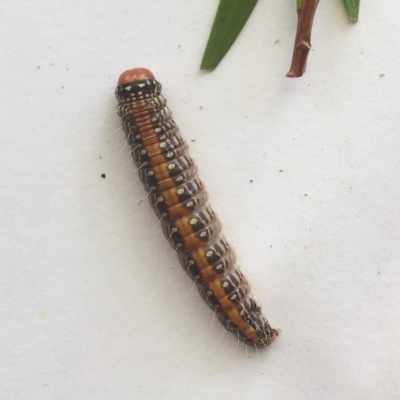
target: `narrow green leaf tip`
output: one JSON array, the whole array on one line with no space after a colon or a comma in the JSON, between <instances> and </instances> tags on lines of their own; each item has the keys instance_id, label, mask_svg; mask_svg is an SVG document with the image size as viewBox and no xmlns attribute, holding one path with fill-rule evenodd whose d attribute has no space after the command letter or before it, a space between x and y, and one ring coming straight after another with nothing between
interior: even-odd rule
<instances>
[{"instance_id":1,"label":"narrow green leaf tip","mask_svg":"<svg viewBox=\"0 0 400 400\"><path fill-rule=\"evenodd\" d=\"M357 22L358 20L360 4L360 0L343 0L346 10L347 14L349 18L352 22Z\"/></svg>"},{"instance_id":2,"label":"narrow green leaf tip","mask_svg":"<svg viewBox=\"0 0 400 400\"><path fill-rule=\"evenodd\" d=\"M258 0L221 0L215 18L201 64L200 70L214 70L228 51L238 36L252 12Z\"/></svg>"}]
</instances>

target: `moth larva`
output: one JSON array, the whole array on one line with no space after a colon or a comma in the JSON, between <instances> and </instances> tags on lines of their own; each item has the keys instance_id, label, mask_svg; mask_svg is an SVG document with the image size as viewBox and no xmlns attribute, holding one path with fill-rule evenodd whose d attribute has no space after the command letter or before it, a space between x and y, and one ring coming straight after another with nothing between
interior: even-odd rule
<instances>
[{"instance_id":1,"label":"moth larva","mask_svg":"<svg viewBox=\"0 0 400 400\"><path fill-rule=\"evenodd\" d=\"M267 320L262 314L261 309L252 296L248 282L237 265L235 253L221 232L221 223L208 202L208 196L203 184L198 176L196 165L188 152L188 146L176 125L161 93L161 85L149 70L141 68L126 71L120 76L116 90L116 96L119 102L118 111L141 180L145 188L149 193L149 200L156 214L161 220L164 233L176 252L184 269L195 283L204 301L215 313L226 329L232 332L243 342L254 347L267 347L278 334L278 330L271 328Z\"/></svg>"}]
</instances>

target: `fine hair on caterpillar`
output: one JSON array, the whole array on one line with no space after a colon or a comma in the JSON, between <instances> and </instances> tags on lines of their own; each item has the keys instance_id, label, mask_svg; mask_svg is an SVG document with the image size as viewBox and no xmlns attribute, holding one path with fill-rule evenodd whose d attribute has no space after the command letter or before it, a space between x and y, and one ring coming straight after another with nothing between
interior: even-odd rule
<instances>
[{"instance_id":1,"label":"fine hair on caterpillar","mask_svg":"<svg viewBox=\"0 0 400 400\"><path fill-rule=\"evenodd\" d=\"M158 218L165 236L174 250L170 258L176 254L182 266L194 283L190 291L196 286L205 303L213 310L212 322L216 316L225 329L219 340L223 339L227 330L231 332L243 343L256 348L262 348L271 344L279 332L271 327L251 293L249 283L236 263L236 255L222 233L222 227L219 219L208 202L208 194L198 174L197 166L189 154L188 144L182 136L161 93L161 85L150 71L144 68L137 68L123 72L119 79L116 94L118 101L118 111L138 174L147 194L150 203Z\"/></svg>"}]
</instances>

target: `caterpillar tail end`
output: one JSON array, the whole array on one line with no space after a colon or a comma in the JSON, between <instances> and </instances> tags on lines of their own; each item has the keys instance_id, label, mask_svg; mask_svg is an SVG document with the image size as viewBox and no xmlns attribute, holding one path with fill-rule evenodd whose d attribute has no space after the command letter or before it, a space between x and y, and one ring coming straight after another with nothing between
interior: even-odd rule
<instances>
[{"instance_id":1,"label":"caterpillar tail end","mask_svg":"<svg viewBox=\"0 0 400 400\"><path fill-rule=\"evenodd\" d=\"M118 80L118 85L122 85L126 83L142 80L146 80L147 79L151 80L155 79L153 73L149 70L145 68L135 68L126 71L121 74Z\"/></svg>"}]
</instances>

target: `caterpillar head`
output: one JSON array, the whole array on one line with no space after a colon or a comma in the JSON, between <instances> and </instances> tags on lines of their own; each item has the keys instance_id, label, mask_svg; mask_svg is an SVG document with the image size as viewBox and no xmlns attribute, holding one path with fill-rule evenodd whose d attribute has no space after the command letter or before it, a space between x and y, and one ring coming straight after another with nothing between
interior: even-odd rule
<instances>
[{"instance_id":1,"label":"caterpillar head","mask_svg":"<svg viewBox=\"0 0 400 400\"><path fill-rule=\"evenodd\" d=\"M140 80L151 80L155 79L153 73L149 70L145 68L136 68L128 70L127 70L121 74L118 80L118 85L122 85L128 83Z\"/></svg>"}]
</instances>

